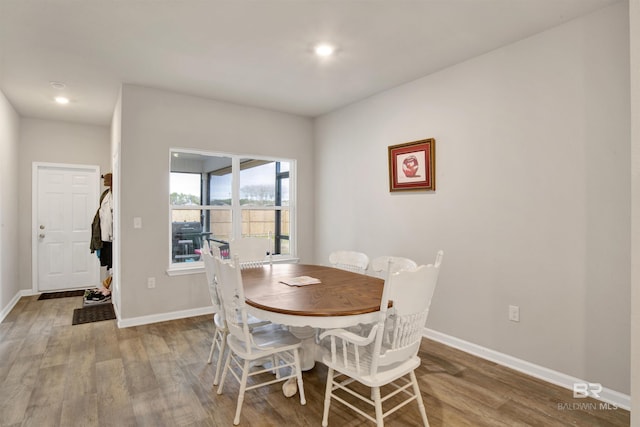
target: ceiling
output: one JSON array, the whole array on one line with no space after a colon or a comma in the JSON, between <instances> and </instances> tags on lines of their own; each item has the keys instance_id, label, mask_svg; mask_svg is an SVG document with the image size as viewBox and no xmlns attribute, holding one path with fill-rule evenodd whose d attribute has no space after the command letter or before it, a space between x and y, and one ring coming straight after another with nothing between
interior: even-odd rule
<instances>
[{"instance_id":1,"label":"ceiling","mask_svg":"<svg viewBox=\"0 0 640 427\"><path fill-rule=\"evenodd\" d=\"M619 1L617 0L199 0L0 0L0 89L21 116L103 125L110 123L119 88L122 83L136 84L313 117L500 47ZM323 59L313 56L312 47L319 41L333 42L338 50L333 57ZM57 95L67 95L72 101L64 107L52 100ZM64 90L50 86L52 81L65 83Z\"/></svg>"}]
</instances>

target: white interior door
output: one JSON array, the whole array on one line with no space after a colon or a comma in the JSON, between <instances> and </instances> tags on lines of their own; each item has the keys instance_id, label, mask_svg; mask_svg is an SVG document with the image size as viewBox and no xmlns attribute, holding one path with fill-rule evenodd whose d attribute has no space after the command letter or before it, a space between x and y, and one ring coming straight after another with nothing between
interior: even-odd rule
<instances>
[{"instance_id":1,"label":"white interior door","mask_svg":"<svg viewBox=\"0 0 640 427\"><path fill-rule=\"evenodd\" d=\"M93 287L99 285L99 262L96 254L90 254L91 224L98 206L99 194L99 170L97 166L56 165L34 164L34 216L33 220L34 248L34 286L37 291L46 291Z\"/></svg>"}]
</instances>

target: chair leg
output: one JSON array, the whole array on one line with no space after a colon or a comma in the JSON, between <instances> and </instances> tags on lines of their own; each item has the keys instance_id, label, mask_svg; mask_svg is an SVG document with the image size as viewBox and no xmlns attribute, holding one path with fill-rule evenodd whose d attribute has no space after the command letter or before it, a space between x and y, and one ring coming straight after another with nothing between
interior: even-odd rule
<instances>
[{"instance_id":1,"label":"chair leg","mask_svg":"<svg viewBox=\"0 0 640 427\"><path fill-rule=\"evenodd\" d=\"M226 347L226 343L227 333L223 333L220 335L222 335L220 339L221 343L218 344L219 352L215 375L213 384L217 385L219 384L220 376L220 371L222 364L224 354Z\"/></svg>"},{"instance_id":2,"label":"chair leg","mask_svg":"<svg viewBox=\"0 0 640 427\"><path fill-rule=\"evenodd\" d=\"M280 369L280 360L275 354L271 356L271 361L273 372L278 380L281 376Z\"/></svg>"},{"instance_id":3,"label":"chair leg","mask_svg":"<svg viewBox=\"0 0 640 427\"><path fill-rule=\"evenodd\" d=\"M211 346L209 356L207 362L207 364L211 364L213 356L214 351L216 346L216 341L218 336L218 332L217 328L214 327L214 335Z\"/></svg>"},{"instance_id":4,"label":"chair leg","mask_svg":"<svg viewBox=\"0 0 640 427\"><path fill-rule=\"evenodd\" d=\"M207 364L211 364L212 359L215 348L216 342L216 338L215 335L211 345L209 356L207 362Z\"/></svg>"},{"instance_id":5,"label":"chair leg","mask_svg":"<svg viewBox=\"0 0 640 427\"><path fill-rule=\"evenodd\" d=\"M416 377L414 371L410 371L410 375L413 387L414 394L416 395L416 400L418 404L422 419L425 427L429 427L429 424L425 408L422 397Z\"/></svg>"},{"instance_id":6,"label":"chair leg","mask_svg":"<svg viewBox=\"0 0 640 427\"><path fill-rule=\"evenodd\" d=\"M230 367L230 363L232 354L230 349L227 353L227 355L224 368L222 374L222 376L220 380L220 384L218 389L217 394L222 394L222 392L226 376L228 371Z\"/></svg>"},{"instance_id":7,"label":"chair leg","mask_svg":"<svg viewBox=\"0 0 640 427\"><path fill-rule=\"evenodd\" d=\"M326 382L325 395L323 415L322 424L323 427L328 427L328 417L330 406L331 395L333 386L334 378L334 371L332 368L328 368L327 378Z\"/></svg>"},{"instance_id":8,"label":"chair leg","mask_svg":"<svg viewBox=\"0 0 640 427\"><path fill-rule=\"evenodd\" d=\"M379 387L373 387L372 392L374 403L375 408L376 420L377 427L382 427L384 426L382 406L381 400L380 389Z\"/></svg>"},{"instance_id":9,"label":"chair leg","mask_svg":"<svg viewBox=\"0 0 640 427\"><path fill-rule=\"evenodd\" d=\"M304 390L302 374L300 357L298 349L294 349L294 357L297 381L300 398L301 405L306 405L306 399Z\"/></svg>"},{"instance_id":10,"label":"chair leg","mask_svg":"<svg viewBox=\"0 0 640 427\"><path fill-rule=\"evenodd\" d=\"M240 421L240 415L244 398L247 382L248 374L250 367L250 363L248 360L244 360L242 372L242 375L238 398L236 410L234 421L234 425L238 425Z\"/></svg>"}]
</instances>

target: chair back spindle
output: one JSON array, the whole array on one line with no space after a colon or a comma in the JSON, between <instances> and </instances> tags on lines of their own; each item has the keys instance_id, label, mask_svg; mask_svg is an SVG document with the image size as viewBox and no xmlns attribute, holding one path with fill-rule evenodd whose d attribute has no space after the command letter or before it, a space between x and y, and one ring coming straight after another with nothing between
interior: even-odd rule
<instances>
[{"instance_id":1,"label":"chair back spindle","mask_svg":"<svg viewBox=\"0 0 640 427\"><path fill-rule=\"evenodd\" d=\"M272 263L272 249L271 238L255 237L241 237L240 239L236 239L229 242L230 252L232 257L237 255L239 258L239 265L241 269L262 267L263 265Z\"/></svg>"},{"instance_id":2,"label":"chair back spindle","mask_svg":"<svg viewBox=\"0 0 640 427\"><path fill-rule=\"evenodd\" d=\"M206 240L203 240L203 244L201 250L201 257L204 263L206 276L210 295L214 311L214 313L222 313L223 308L220 299L219 292L217 286L215 259L211 249Z\"/></svg>"},{"instance_id":3,"label":"chair back spindle","mask_svg":"<svg viewBox=\"0 0 640 427\"><path fill-rule=\"evenodd\" d=\"M245 351L250 354L252 349L252 343L246 308L240 268L238 268L239 263L239 259L236 255L232 260L228 261L223 260L219 257L215 258L218 275L218 285L221 293L226 322L230 334L234 336L240 341L244 343Z\"/></svg>"}]
</instances>

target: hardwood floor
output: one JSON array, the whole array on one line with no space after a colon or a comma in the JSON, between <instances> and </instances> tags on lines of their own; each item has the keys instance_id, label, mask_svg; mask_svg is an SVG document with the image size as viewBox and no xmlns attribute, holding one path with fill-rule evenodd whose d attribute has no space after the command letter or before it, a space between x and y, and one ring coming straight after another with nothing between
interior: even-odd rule
<instances>
[{"instance_id":1,"label":"hardwood floor","mask_svg":"<svg viewBox=\"0 0 640 427\"><path fill-rule=\"evenodd\" d=\"M0 426L228 426L232 424L238 387L232 378L228 377L223 395L216 395L213 385L214 364L206 365L212 330L211 315L118 330L115 320L71 326L73 309L82 306L81 297L37 301L37 297L23 297L0 326ZM492 426L629 426L629 411L600 407L600 402L589 399L572 399L572 392L425 339L420 352L423 362L417 373L431 426ZM321 426L326 367L318 363L313 370L304 373L307 404L301 407L298 396L286 399L278 385L247 392L241 418L241 426ZM374 425L337 404L332 404L329 420L331 426L365 426ZM387 418L387 426L417 426L420 420L416 405L411 404Z\"/></svg>"}]
</instances>

